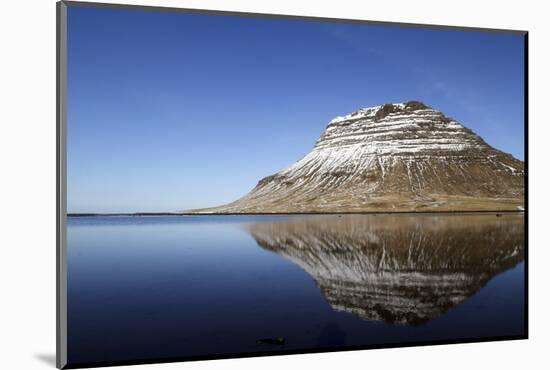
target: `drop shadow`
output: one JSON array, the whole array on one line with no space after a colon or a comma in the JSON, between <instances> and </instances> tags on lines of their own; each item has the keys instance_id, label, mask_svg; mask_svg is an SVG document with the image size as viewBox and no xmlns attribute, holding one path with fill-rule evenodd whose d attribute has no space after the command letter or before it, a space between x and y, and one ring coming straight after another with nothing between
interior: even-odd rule
<instances>
[{"instance_id":1,"label":"drop shadow","mask_svg":"<svg viewBox=\"0 0 550 370\"><path fill-rule=\"evenodd\" d=\"M48 353L49 354L34 354L34 357L38 360L50 366L55 367L56 367L56 356L57 355Z\"/></svg>"}]
</instances>

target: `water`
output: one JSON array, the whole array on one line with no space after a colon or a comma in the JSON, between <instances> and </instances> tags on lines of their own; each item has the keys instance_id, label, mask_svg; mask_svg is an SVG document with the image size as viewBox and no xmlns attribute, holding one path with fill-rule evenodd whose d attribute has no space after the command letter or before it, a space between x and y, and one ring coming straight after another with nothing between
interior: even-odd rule
<instances>
[{"instance_id":1,"label":"water","mask_svg":"<svg viewBox=\"0 0 550 370\"><path fill-rule=\"evenodd\" d=\"M72 365L109 361L126 361L259 352L331 349L431 341L520 336L524 335L524 233L523 214L491 215L408 215L256 216L70 217L68 221L68 361ZM284 344L264 343L259 339L285 337Z\"/></svg>"}]
</instances>

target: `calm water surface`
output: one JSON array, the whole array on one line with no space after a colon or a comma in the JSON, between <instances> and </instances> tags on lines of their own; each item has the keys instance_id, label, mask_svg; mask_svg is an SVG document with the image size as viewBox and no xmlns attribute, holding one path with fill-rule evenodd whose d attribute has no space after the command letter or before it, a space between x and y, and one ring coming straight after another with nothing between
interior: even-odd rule
<instances>
[{"instance_id":1,"label":"calm water surface","mask_svg":"<svg viewBox=\"0 0 550 370\"><path fill-rule=\"evenodd\" d=\"M524 234L523 215L415 215L249 216L71 217L68 221L68 356L69 364L289 350L299 350L442 340L524 335ZM285 337L284 345L263 343L258 339Z\"/></svg>"}]
</instances>

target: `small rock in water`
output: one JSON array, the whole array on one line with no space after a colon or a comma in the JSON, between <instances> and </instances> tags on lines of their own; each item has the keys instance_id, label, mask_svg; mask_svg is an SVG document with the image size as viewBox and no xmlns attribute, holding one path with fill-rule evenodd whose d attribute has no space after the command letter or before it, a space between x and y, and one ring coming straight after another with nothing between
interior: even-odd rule
<instances>
[{"instance_id":1,"label":"small rock in water","mask_svg":"<svg viewBox=\"0 0 550 370\"><path fill-rule=\"evenodd\" d=\"M496 214L496 217L500 217L503 215L501 214Z\"/></svg>"},{"instance_id":2,"label":"small rock in water","mask_svg":"<svg viewBox=\"0 0 550 370\"><path fill-rule=\"evenodd\" d=\"M285 338L283 337L279 337L277 338L264 338L256 340L256 343L259 344L267 344L280 345L284 345L285 343Z\"/></svg>"}]
</instances>

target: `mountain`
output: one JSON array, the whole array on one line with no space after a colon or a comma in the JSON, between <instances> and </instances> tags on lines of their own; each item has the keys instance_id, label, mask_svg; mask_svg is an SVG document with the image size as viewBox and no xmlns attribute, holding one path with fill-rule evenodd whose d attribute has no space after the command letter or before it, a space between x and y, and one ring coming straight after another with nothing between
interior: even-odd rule
<instances>
[{"instance_id":1,"label":"mountain","mask_svg":"<svg viewBox=\"0 0 550 370\"><path fill-rule=\"evenodd\" d=\"M282 221L252 223L246 229L261 247L285 257L300 267L312 277L329 304L336 310L353 314L363 319L381 321L393 324L420 325L443 314L480 290L492 277L515 266L524 259L524 222L522 214L510 214L499 217L492 215L336 215L312 216Z\"/></svg>"},{"instance_id":2,"label":"mountain","mask_svg":"<svg viewBox=\"0 0 550 370\"><path fill-rule=\"evenodd\" d=\"M438 211L513 210L524 209L524 166L523 162L490 146L471 130L452 119L420 102L411 101L404 103L383 105L359 110L351 114L333 119L307 155L286 169L261 179L252 191L234 202L218 207L194 210L198 213L298 213L400 211Z\"/></svg>"}]
</instances>

